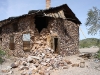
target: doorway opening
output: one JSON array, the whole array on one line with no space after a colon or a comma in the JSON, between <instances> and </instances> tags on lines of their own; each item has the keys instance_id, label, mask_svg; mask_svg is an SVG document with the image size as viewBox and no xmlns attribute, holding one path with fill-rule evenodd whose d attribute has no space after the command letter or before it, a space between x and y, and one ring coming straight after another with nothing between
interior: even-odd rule
<instances>
[{"instance_id":1,"label":"doorway opening","mask_svg":"<svg viewBox=\"0 0 100 75\"><path fill-rule=\"evenodd\" d=\"M58 38L54 38L54 49L55 53L58 53Z\"/></svg>"},{"instance_id":2,"label":"doorway opening","mask_svg":"<svg viewBox=\"0 0 100 75\"><path fill-rule=\"evenodd\" d=\"M51 47L54 51L54 53L59 53L59 38L56 36L51 36Z\"/></svg>"}]
</instances>

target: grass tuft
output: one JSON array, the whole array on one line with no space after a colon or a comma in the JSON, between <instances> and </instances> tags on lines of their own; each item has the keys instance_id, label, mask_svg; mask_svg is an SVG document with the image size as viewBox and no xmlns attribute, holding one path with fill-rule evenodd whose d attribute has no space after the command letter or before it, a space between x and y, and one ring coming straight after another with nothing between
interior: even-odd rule
<instances>
[{"instance_id":1,"label":"grass tuft","mask_svg":"<svg viewBox=\"0 0 100 75\"><path fill-rule=\"evenodd\" d=\"M99 51L96 53L94 57L100 60L100 49L99 47Z\"/></svg>"},{"instance_id":2,"label":"grass tuft","mask_svg":"<svg viewBox=\"0 0 100 75\"><path fill-rule=\"evenodd\" d=\"M2 50L0 48L0 63L1 65L4 61L3 57L7 54Z\"/></svg>"}]
</instances>

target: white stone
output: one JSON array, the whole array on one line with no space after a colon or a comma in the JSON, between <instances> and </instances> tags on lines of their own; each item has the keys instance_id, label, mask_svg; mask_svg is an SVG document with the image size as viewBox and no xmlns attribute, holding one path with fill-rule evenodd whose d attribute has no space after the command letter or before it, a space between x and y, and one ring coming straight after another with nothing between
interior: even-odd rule
<instances>
[{"instance_id":1,"label":"white stone","mask_svg":"<svg viewBox=\"0 0 100 75\"><path fill-rule=\"evenodd\" d=\"M47 57L46 62L49 62L50 60L50 58L48 58Z\"/></svg>"},{"instance_id":2,"label":"white stone","mask_svg":"<svg viewBox=\"0 0 100 75\"><path fill-rule=\"evenodd\" d=\"M32 64L29 66L29 70L36 70L37 69L35 65L33 64Z\"/></svg>"},{"instance_id":3,"label":"white stone","mask_svg":"<svg viewBox=\"0 0 100 75\"><path fill-rule=\"evenodd\" d=\"M37 56L32 56L32 58L40 60L39 59L41 58Z\"/></svg>"},{"instance_id":4,"label":"white stone","mask_svg":"<svg viewBox=\"0 0 100 75\"><path fill-rule=\"evenodd\" d=\"M45 55L43 52L42 54L43 58Z\"/></svg>"},{"instance_id":5,"label":"white stone","mask_svg":"<svg viewBox=\"0 0 100 75\"><path fill-rule=\"evenodd\" d=\"M33 61L33 60L32 56L29 55L27 59L28 62Z\"/></svg>"},{"instance_id":6,"label":"white stone","mask_svg":"<svg viewBox=\"0 0 100 75\"><path fill-rule=\"evenodd\" d=\"M45 62L41 62L41 64L45 66L46 65L48 64Z\"/></svg>"},{"instance_id":7,"label":"white stone","mask_svg":"<svg viewBox=\"0 0 100 75\"><path fill-rule=\"evenodd\" d=\"M36 41L36 43L40 44L42 42L40 41Z\"/></svg>"}]
</instances>

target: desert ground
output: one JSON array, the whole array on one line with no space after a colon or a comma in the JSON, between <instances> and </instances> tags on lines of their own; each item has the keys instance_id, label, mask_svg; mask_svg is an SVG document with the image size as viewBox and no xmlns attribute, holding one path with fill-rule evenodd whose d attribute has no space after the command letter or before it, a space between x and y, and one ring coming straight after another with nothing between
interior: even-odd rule
<instances>
[{"instance_id":1,"label":"desert ground","mask_svg":"<svg viewBox=\"0 0 100 75\"><path fill-rule=\"evenodd\" d=\"M51 73L51 75L100 75L100 62L95 59L87 59L89 60L85 59L87 60L77 57L77 55L72 55L74 56L69 56L65 58L73 62L74 63L79 63L82 59L85 63L85 67L84 68L76 67L71 67L67 69L61 70L57 70ZM80 53L95 53L100 49L98 48L81 48L83 49L79 49Z\"/></svg>"},{"instance_id":2,"label":"desert ground","mask_svg":"<svg viewBox=\"0 0 100 75\"><path fill-rule=\"evenodd\" d=\"M93 58L89 59L84 58L80 57L78 56L80 55L75 55L71 56L67 56L63 58L66 59L70 61L71 61L72 64L69 64L68 64L67 68L62 69L62 68L50 70L49 73L41 74L35 73L37 74L19 74L19 72L17 68L12 70L14 73L9 73L11 72L8 73L3 73L2 71L3 69L9 67L7 66L11 65L11 63L15 60L13 58L7 59L1 66L0 64L0 68L1 72L0 70L0 75L100 75L100 61L96 59ZM93 54L97 52L98 50L98 48L83 48L85 49L80 49L80 54L83 53L92 53ZM80 67L80 61L81 62L84 62L84 67ZM73 66L71 65L73 64L77 64L76 65ZM78 64L79 64L78 66L77 63Z\"/></svg>"},{"instance_id":3,"label":"desert ground","mask_svg":"<svg viewBox=\"0 0 100 75\"><path fill-rule=\"evenodd\" d=\"M98 48L83 48L79 49L80 51L81 52L86 52L91 53L95 53L100 49Z\"/></svg>"}]
</instances>

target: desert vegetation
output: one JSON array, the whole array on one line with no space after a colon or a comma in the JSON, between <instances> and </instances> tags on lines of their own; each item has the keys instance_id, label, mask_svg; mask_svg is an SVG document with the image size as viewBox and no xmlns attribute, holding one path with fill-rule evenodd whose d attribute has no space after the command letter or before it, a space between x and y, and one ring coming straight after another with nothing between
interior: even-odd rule
<instances>
[{"instance_id":1,"label":"desert vegetation","mask_svg":"<svg viewBox=\"0 0 100 75\"><path fill-rule=\"evenodd\" d=\"M100 39L94 38L89 38L81 40L80 39L79 46L81 48L89 48L95 46L96 47L100 47Z\"/></svg>"},{"instance_id":2,"label":"desert vegetation","mask_svg":"<svg viewBox=\"0 0 100 75\"><path fill-rule=\"evenodd\" d=\"M4 57L6 53L1 49L0 50L0 63L1 65L4 61L3 57Z\"/></svg>"}]
</instances>

